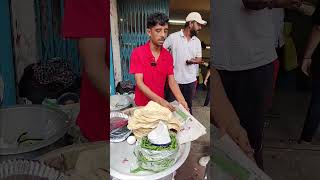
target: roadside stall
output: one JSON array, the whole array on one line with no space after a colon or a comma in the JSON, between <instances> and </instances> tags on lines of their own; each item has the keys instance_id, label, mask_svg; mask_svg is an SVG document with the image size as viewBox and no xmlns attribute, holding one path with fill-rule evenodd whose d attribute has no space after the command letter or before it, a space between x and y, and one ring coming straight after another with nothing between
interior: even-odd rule
<instances>
[{"instance_id":1,"label":"roadside stall","mask_svg":"<svg viewBox=\"0 0 320 180\"><path fill-rule=\"evenodd\" d=\"M163 179L172 179L176 170L185 162L190 152L191 142L197 139L206 133L205 127L180 105L176 102L171 102L175 109L174 113L151 100L145 107L134 107L111 112L110 116L111 132L110 136L111 140L110 149L110 174L114 180ZM123 106L128 107L128 104L123 104ZM110 103L113 104L120 104L118 103Z\"/></svg>"}]
</instances>

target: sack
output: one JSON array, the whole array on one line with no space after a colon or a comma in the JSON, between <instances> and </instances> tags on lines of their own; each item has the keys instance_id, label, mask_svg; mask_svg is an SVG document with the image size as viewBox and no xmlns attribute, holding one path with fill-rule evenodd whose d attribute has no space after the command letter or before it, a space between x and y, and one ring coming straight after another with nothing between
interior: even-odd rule
<instances>
[{"instance_id":1,"label":"sack","mask_svg":"<svg viewBox=\"0 0 320 180\"><path fill-rule=\"evenodd\" d=\"M135 89L135 85L129 80L127 81L123 81L119 82L116 88L116 91L121 94L128 93L128 94L133 93Z\"/></svg>"},{"instance_id":2,"label":"sack","mask_svg":"<svg viewBox=\"0 0 320 180\"><path fill-rule=\"evenodd\" d=\"M43 63L38 63L32 64L26 67L23 74L18 86L19 88L19 96L24 97L30 100L34 104L41 104L45 98L56 99L66 92L73 92L78 93L80 88L80 78L76 76L73 72L70 64L62 60L56 60Z\"/></svg>"}]
</instances>

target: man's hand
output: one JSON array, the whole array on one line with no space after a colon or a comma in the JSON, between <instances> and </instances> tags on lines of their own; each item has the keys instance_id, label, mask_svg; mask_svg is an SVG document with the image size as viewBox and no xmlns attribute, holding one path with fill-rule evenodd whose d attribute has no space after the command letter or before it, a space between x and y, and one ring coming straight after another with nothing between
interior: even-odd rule
<instances>
[{"instance_id":1,"label":"man's hand","mask_svg":"<svg viewBox=\"0 0 320 180\"><path fill-rule=\"evenodd\" d=\"M168 78L168 83L171 90L176 99L185 109L189 111L188 105L187 104L180 90L179 86L175 80L173 75L169 75Z\"/></svg>"},{"instance_id":2,"label":"man's hand","mask_svg":"<svg viewBox=\"0 0 320 180\"><path fill-rule=\"evenodd\" d=\"M188 65L192 65L193 64L192 60L187 60L186 63Z\"/></svg>"},{"instance_id":3,"label":"man's hand","mask_svg":"<svg viewBox=\"0 0 320 180\"><path fill-rule=\"evenodd\" d=\"M173 111L171 112L175 111L175 109L169 102L164 99L161 99L159 102L160 105L167 108L171 111Z\"/></svg>"},{"instance_id":4,"label":"man's hand","mask_svg":"<svg viewBox=\"0 0 320 180\"><path fill-rule=\"evenodd\" d=\"M301 6L302 2L302 0L242 0L243 4L244 4L245 8L252 10L259 10L267 8L298 8Z\"/></svg>"},{"instance_id":5,"label":"man's hand","mask_svg":"<svg viewBox=\"0 0 320 180\"><path fill-rule=\"evenodd\" d=\"M208 80L206 78L204 81L204 85L207 86L207 84Z\"/></svg>"},{"instance_id":6,"label":"man's hand","mask_svg":"<svg viewBox=\"0 0 320 180\"><path fill-rule=\"evenodd\" d=\"M308 2L303 2L301 6L298 8L293 9L296 10L303 14L308 16L312 16L316 9L316 7L314 7L314 5Z\"/></svg>"},{"instance_id":7,"label":"man's hand","mask_svg":"<svg viewBox=\"0 0 320 180\"><path fill-rule=\"evenodd\" d=\"M283 8L298 9L302 4L302 0L273 0L274 7L277 8Z\"/></svg>"},{"instance_id":8,"label":"man's hand","mask_svg":"<svg viewBox=\"0 0 320 180\"><path fill-rule=\"evenodd\" d=\"M194 58L190 60L187 60L186 63L187 65L196 64L203 64L206 62L204 61L201 59L202 60L198 60Z\"/></svg>"},{"instance_id":9,"label":"man's hand","mask_svg":"<svg viewBox=\"0 0 320 180\"><path fill-rule=\"evenodd\" d=\"M191 111L190 110L186 101L181 101L183 102L179 102L187 111Z\"/></svg>"},{"instance_id":10,"label":"man's hand","mask_svg":"<svg viewBox=\"0 0 320 180\"><path fill-rule=\"evenodd\" d=\"M305 58L303 61L301 69L302 69L303 73L307 75L308 76L310 76L310 68L312 61L312 59L310 58Z\"/></svg>"}]
</instances>

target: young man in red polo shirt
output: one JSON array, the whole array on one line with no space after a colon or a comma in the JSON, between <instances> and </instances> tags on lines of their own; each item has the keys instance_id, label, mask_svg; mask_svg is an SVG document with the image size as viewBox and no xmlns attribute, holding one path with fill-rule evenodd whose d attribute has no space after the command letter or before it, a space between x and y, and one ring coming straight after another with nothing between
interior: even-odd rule
<instances>
[{"instance_id":1,"label":"young man in red polo shirt","mask_svg":"<svg viewBox=\"0 0 320 180\"><path fill-rule=\"evenodd\" d=\"M154 13L149 15L147 19L147 33L151 39L144 45L134 49L131 56L130 63L130 73L134 74L136 83L135 98L135 102L137 106L144 106L151 100L156 102L174 112L174 107L170 103L164 99L164 90L166 79L170 88L179 103L185 107L189 111L188 106L174 78L173 71L173 59L171 55L163 46L164 41L168 34L168 24L169 18L165 14L161 13Z\"/></svg>"},{"instance_id":2,"label":"young man in red polo shirt","mask_svg":"<svg viewBox=\"0 0 320 180\"><path fill-rule=\"evenodd\" d=\"M107 26L110 22L108 11L109 9L109 2L102 0L65 0L65 9L63 27L63 33L64 37L78 40L78 46L83 66L80 101L80 112L77 119L77 124L80 128L82 135L90 141L94 141L109 140L109 120L109 108L107 102L109 95L107 88L107 83L109 75L109 71L106 59L108 57L106 49L108 48L109 42L107 35L109 32Z\"/></svg>"}]
</instances>

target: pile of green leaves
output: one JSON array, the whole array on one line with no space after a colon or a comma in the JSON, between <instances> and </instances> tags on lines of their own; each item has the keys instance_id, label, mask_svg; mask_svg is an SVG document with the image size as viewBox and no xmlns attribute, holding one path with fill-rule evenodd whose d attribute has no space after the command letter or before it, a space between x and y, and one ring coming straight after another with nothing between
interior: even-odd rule
<instances>
[{"instance_id":1,"label":"pile of green leaves","mask_svg":"<svg viewBox=\"0 0 320 180\"><path fill-rule=\"evenodd\" d=\"M158 172L166 169L172 166L174 162L174 159L169 158L165 158L160 160L152 161L148 160L146 157L145 158L141 152L134 152L134 153L138 160L139 166L138 168L131 170L131 173L137 173L141 171L151 171ZM165 146L160 146L154 145L149 141L147 137L143 137L141 140L141 145L140 143L141 148L149 150L158 151L168 151L175 150L178 148L178 144L175 133L170 133L171 142L169 145ZM148 166L153 167L155 168L151 168L145 169L141 166L149 164Z\"/></svg>"}]
</instances>

